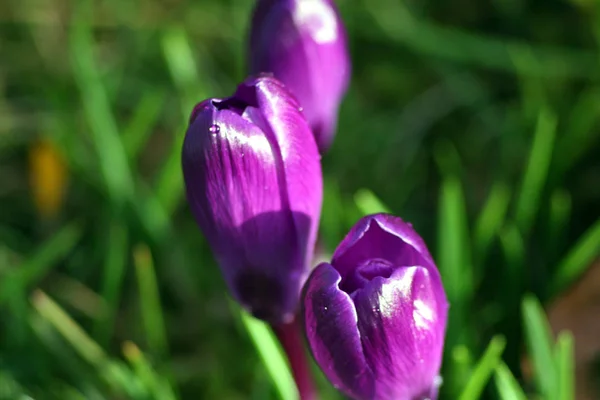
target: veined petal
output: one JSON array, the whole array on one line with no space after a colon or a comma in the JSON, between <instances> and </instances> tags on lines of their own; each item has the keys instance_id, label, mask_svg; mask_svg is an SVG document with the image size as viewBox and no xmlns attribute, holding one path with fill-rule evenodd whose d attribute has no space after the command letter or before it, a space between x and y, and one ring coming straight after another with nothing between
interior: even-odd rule
<instances>
[{"instance_id":1,"label":"veined petal","mask_svg":"<svg viewBox=\"0 0 600 400\"><path fill-rule=\"evenodd\" d=\"M422 267L398 268L390 278L376 278L354 296L358 318L358 325L367 362L376 377L375 400L422 400L434 395L437 390L438 374L440 368L445 331L446 315L438 315L437 291L444 291L438 281L432 280L430 271Z\"/></svg>"},{"instance_id":2,"label":"veined petal","mask_svg":"<svg viewBox=\"0 0 600 400\"><path fill-rule=\"evenodd\" d=\"M329 146L336 128L338 107L349 81L350 67L345 30L334 3L328 0L263 0L258 2L254 13L250 38L250 68L252 73L271 72L298 98L310 123L320 149L324 150Z\"/></svg>"},{"instance_id":3,"label":"veined petal","mask_svg":"<svg viewBox=\"0 0 600 400\"><path fill-rule=\"evenodd\" d=\"M304 289L303 304L303 313L307 339L317 362L327 377L335 387L356 399L373 399L374 387L373 376L367 364L363 351L359 332L357 326L357 315L352 300L348 294L342 291L338 287L341 277L331 265L323 263L316 268L309 278Z\"/></svg>"},{"instance_id":4,"label":"veined petal","mask_svg":"<svg viewBox=\"0 0 600 400\"><path fill-rule=\"evenodd\" d=\"M207 100L196 107L183 146L182 165L188 198L192 212L210 244L234 296L258 317L275 322L291 318L297 306L300 289L308 273L308 263L313 251L320 212L322 187L319 155L307 122L299 111L296 100L285 90L284 86L273 78L257 77L248 80L239 87L237 92L231 98Z\"/></svg>"},{"instance_id":5,"label":"veined petal","mask_svg":"<svg viewBox=\"0 0 600 400\"><path fill-rule=\"evenodd\" d=\"M343 277L356 266L364 263L369 260L376 258L384 259L397 266L421 265L436 269L431 256L424 242L410 224L404 222L401 218L386 214L377 214L364 217L358 221L335 250L332 260L333 264Z\"/></svg>"}]
</instances>

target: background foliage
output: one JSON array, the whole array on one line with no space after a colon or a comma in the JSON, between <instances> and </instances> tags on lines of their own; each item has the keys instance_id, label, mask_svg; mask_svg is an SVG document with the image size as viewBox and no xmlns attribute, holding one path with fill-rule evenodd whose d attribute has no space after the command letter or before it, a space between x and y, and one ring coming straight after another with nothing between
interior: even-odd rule
<instances>
[{"instance_id":1,"label":"background foliage","mask_svg":"<svg viewBox=\"0 0 600 400\"><path fill-rule=\"evenodd\" d=\"M293 390L268 332L227 300L217 267L184 202L179 161L181 142L191 107L203 98L227 96L244 77L245 40L252 0L102 0L5 0L0 5L0 399L275 399ZM518 398L571 399L573 382L572 336L551 337L540 303L548 304L578 279L600 252L600 13L595 0L468 0L405 2L394 0L339 0L338 4L348 27L353 61L353 82L342 108L337 141L323 160L326 187L321 230L324 246L330 252L360 215L386 209L413 223L427 242L441 268L451 305L442 394L447 399ZM341 398L321 377L323 399ZM520 366L525 350L529 353L527 374Z\"/></svg>"}]
</instances>

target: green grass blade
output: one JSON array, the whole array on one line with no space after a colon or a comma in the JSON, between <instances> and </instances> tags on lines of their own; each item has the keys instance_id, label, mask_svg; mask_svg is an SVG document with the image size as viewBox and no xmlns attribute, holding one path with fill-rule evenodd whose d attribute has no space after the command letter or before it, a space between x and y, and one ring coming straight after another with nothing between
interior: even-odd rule
<instances>
[{"instance_id":1,"label":"green grass blade","mask_svg":"<svg viewBox=\"0 0 600 400\"><path fill-rule=\"evenodd\" d=\"M473 273L468 252L468 231L464 197L460 181L456 176L448 176L443 179L440 196L438 216L438 241L437 262L451 307L449 314L449 320L446 344L451 348L460 342L461 335L469 331L465 329L466 319L466 307L472 292L474 290Z\"/></svg>"},{"instance_id":2,"label":"green grass blade","mask_svg":"<svg viewBox=\"0 0 600 400\"><path fill-rule=\"evenodd\" d=\"M522 309L527 347L533 366L536 383L539 391L543 398L549 400L556 399L557 391L557 373L554 360L552 338L550 328L543 309L537 298L527 294L523 300L522 305Z\"/></svg>"},{"instance_id":3,"label":"green grass blade","mask_svg":"<svg viewBox=\"0 0 600 400\"><path fill-rule=\"evenodd\" d=\"M183 186L183 178L181 168L181 154L183 143L185 128L180 131L175 133L175 138L166 160L163 164L162 168L159 173L155 187L156 196L158 200L163 206L168 215L172 214L177 206L183 198L184 189Z\"/></svg>"},{"instance_id":4,"label":"green grass blade","mask_svg":"<svg viewBox=\"0 0 600 400\"><path fill-rule=\"evenodd\" d=\"M435 144L434 154L440 173L443 177L439 196L438 209L438 243L437 260L450 302L456 310L469 296L469 292L473 290L473 274L470 256L470 250L468 221L464 191L460 179L461 163L459 155L453 144L448 141L441 141Z\"/></svg>"},{"instance_id":5,"label":"green grass blade","mask_svg":"<svg viewBox=\"0 0 600 400\"><path fill-rule=\"evenodd\" d=\"M179 96L182 100L181 104L182 116L181 123L173 133L174 140L163 166L159 172L155 188L156 195L170 215L182 199L183 185L180 156L185 132L190 114L194 106L199 102L211 96L219 95L211 83L199 78L199 76L215 76L214 72L204 64L198 65L195 60L194 54L201 54L204 60L208 60L209 56L205 53L200 45L196 44L192 50L186 29L180 27L174 27L164 31L161 41L164 57L167 63L172 79L177 87Z\"/></svg>"},{"instance_id":6,"label":"green grass blade","mask_svg":"<svg viewBox=\"0 0 600 400\"><path fill-rule=\"evenodd\" d=\"M500 233L500 242L506 261L507 282L503 282L506 287L510 289L510 293L507 293L508 297L514 297L514 295L521 295L520 291L523 285L522 281L523 269L526 258L526 245L518 228L512 223L507 223Z\"/></svg>"},{"instance_id":7,"label":"green grass blade","mask_svg":"<svg viewBox=\"0 0 600 400\"><path fill-rule=\"evenodd\" d=\"M573 282L586 271L592 262L600 253L600 218L582 235L559 264L553 279L552 289L552 293L557 294Z\"/></svg>"},{"instance_id":8,"label":"green grass blade","mask_svg":"<svg viewBox=\"0 0 600 400\"><path fill-rule=\"evenodd\" d=\"M483 355L475 367L467 384L459 398L461 400L475 400L480 399L481 395L493 373L496 368L501 361L501 357L507 341L501 336L495 336L491 341Z\"/></svg>"},{"instance_id":9,"label":"green grass blade","mask_svg":"<svg viewBox=\"0 0 600 400\"><path fill-rule=\"evenodd\" d=\"M562 177L586 152L592 151L594 142L600 138L600 131L596 128L600 118L600 113L596 105L600 103L600 89L596 88L592 88L584 92L572 108L565 131L567 133L561 137L557 142L557 149L561 149L556 154L556 165L555 172L558 177Z\"/></svg>"},{"instance_id":10,"label":"green grass blade","mask_svg":"<svg viewBox=\"0 0 600 400\"><path fill-rule=\"evenodd\" d=\"M548 226L547 230L548 244L548 248L553 249L552 255L556 256L556 249L561 247L558 243L565 238L564 233L571 215L571 196L569 192L563 189L557 189L552 194L550 198L550 208L547 222Z\"/></svg>"},{"instance_id":11,"label":"green grass blade","mask_svg":"<svg viewBox=\"0 0 600 400\"><path fill-rule=\"evenodd\" d=\"M21 291L30 286L43 277L54 265L59 260L75 247L82 234L81 226L75 222L71 222L64 227L44 243L17 269L12 270L3 279L0 285L0 303L6 301L15 290Z\"/></svg>"},{"instance_id":12,"label":"green grass blade","mask_svg":"<svg viewBox=\"0 0 600 400\"><path fill-rule=\"evenodd\" d=\"M516 203L516 214L515 218L518 225L524 235L529 233L537 212L546 180L553 150L557 122L556 118L553 114L546 110L539 114L533 141L521 188Z\"/></svg>"},{"instance_id":13,"label":"green grass blade","mask_svg":"<svg viewBox=\"0 0 600 400\"><path fill-rule=\"evenodd\" d=\"M184 135L191 110L199 102L211 96L219 96L220 89L214 80L209 81L198 78L202 76L215 76L218 72L210 65L211 57L199 43L195 43L193 49L190 44L190 40L186 31L183 27L173 27L164 31L161 41L164 56L181 100L182 118L180 126L174 131L174 141L162 168L159 172L155 189L158 198L170 215L182 199L183 185L180 161L181 151ZM196 59L201 60L197 64Z\"/></svg>"},{"instance_id":14,"label":"green grass blade","mask_svg":"<svg viewBox=\"0 0 600 400\"><path fill-rule=\"evenodd\" d=\"M123 132L123 144L129 160L133 162L143 148L152 132L153 128L161 114L160 112L164 102L165 93L161 90L153 90L144 94Z\"/></svg>"},{"instance_id":15,"label":"green grass blade","mask_svg":"<svg viewBox=\"0 0 600 400\"><path fill-rule=\"evenodd\" d=\"M166 328L163 315L155 272L150 249L145 245L137 245L134 249L133 256L138 286L141 312L145 333L149 348L157 355L165 355L167 350Z\"/></svg>"},{"instance_id":16,"label":"green grass blade","mask_svg":"<svg viewBox=\"0 0 600 400\"><path fill-rule=\"evenodd\" d=\"M115 319L119 309L120 295L124 277L126 264L128 259L128 236L127 227L114 220L110 227L108 237L105 262L103 268L103 274L101 288L101 295L106 304L106 315L97 321L94 331L96 339L102 345L106 347L108 344L113 331Z\"/></svg>"},{"instance_id":17,"label":"green grass blade","mask_svg":"<svg viewBox=\"0 0 600 400\"><path fill-rule=\"evenodd\" d=\"M187 33L183 27L174 27L165 30L161 38L161 43L164 56L172 78L182 99L182 106L183 120L187 121L189 114L196 103L203 100L210 95L199 88L199 82L201 82L198 72L198 66L195 60L194 54L197 53L192 48Z\"/></svg>"},{"instance_id":18,"label":"green grass blade","mask_svg":"<svg viewBox=\"0 0 600 400\"><path fill-rule=\"evenodd\" d=\"M508 367L502 362L497 367L495 373L495 383L501 400L528 400L526 395Z\"/></svg>"},{"instance_id":19,"label":"green grass blade","mask_svg":"<svg viewBox=\"0 0 600 400\"><path fill-rule=\"evenodd\" d=\"M380 213L392 213L379 199L374 193L367 189L361 189L357 191L354 197L355 202L360 211L365 215Z\"/></svg>"},{"instance_id":20,"label":"green grass blade","mask_svg":"<svg viewBox=\"0 0 600 400\"><path fill-rule=\"evenodd\" d=\"M447 347L452 348L459 343L459 336L469 332L465 329L466 317L466 306L474 287L474 277L470 255L469 233L464 193L460 179L461 163L459 155L452 143L448 141L440 141L436 145L434 154L440 173L443 177L439 195L438 208L437 250L436 258L451 307L447 337Z\"/></svg>"},{"instance_id":21,"label":"green grass blade","mask_svg":"<svg viewBox=\"0 0 600 400\"><path fill-rule=\"evenodd\" d=\"M99 165L109 197L120 205L133 194L133 180L125 151L118 131L117 124L111 109L107 94L102 82L94 60L93 50L95 46L89 26L84 18L80 18L72 26L70 36L70 50L71 62L75 80L81 93L82 103L95 148L99 158ZM80 10L80 17L84 13Z\"/></svg>"},{"instance_id":22,"label":"green grass blade","mask_svg":"<svg viewBox=\"0 0 600 400\"><path fill-rule=\"evenodd\" d=\"M320 244L324 247L323 252L330 248L334 248L338 245L339 241L347 232L347 228L345 225L345 219L348 214L346 203L344 197L341 192L337 181L324 175L323 199L323 203L319 231Z\"/></svg>"},{"instance_id":23,"label":"green grass blade","mask_svg":"<svg viewBox=\"0 0 600 400\"><path fill-rule=\"evenodd\" d=\"M531 76L544 77L579 77L587 79L598 78L597 57L593 52L577 51L571 49L538 45L516 40L485 35L449 27L440 26L432 22L418 19L408 13L404 4L391 0L380 3L380 7L374 7L369 4L364 6L366 11L370 13L384 33L391 39L401 43L416 52L437 58L515 73L517 68L511 54L529 52L538 62L520 66L520 72ZM377 34L377 29L373 29L371 24L366 24L361 21L362 34L373 36Z\"/></svg>"},{"instance_id":24,"label":"green grass blade","mask_svg":"<svg viewBox=\"0 0 600 400\"><path fill-rule=\"evenodd\" d=\"M460 344L451 349L451 367L452 375L451 377L452 381L448 382L451 386L451 388L454 393L458 393L463 390L471 375L475 361L471 352L468 346L463 344Z\"/></svg>"},{"instance_id":25,"label":"green grass blade","mask_svg":"<svg viewBox=\"0 0 600 400\"><path fill-rule=\"evenodd\" d=\"M2 371L0 368L0 399L32 399L25 394L26 392L22 385L7 371Z\"/></svg>"},{"instance_id":26,"label":"green grass blade","mask_svg":"<svg viewBox=\"0 0 600 400\"><path fill-rule=\"evenodd\" d=\"M574 360L574 339L572 333L565 331L559 333L555 350L559 387L559 393L558 400L571 400L575 399L574 380L574 373L575 369Z\"/></svg>"},{"instance_id":27,"label":"green grass blade","mask_svg":"<svg viewBox=\"0 0 600 400\"><path fill-rule=\"evenodd\" d=\"M49 322L73 347L81 357L93 365L99 366L107 360L106 355L100 346L90 338L80 326L57 304L42 291L35 291L31 298L31 302L34 308L42 318Z\"/></svg>"},{"instance_id":28,"label":"green grass blade","mask_svg":"<svg viewBox=\"0 0 600 400\"><path fill-rule=\"evenodd\" d=\"M474 246L480 260L484 258L491 244L494 237L498 232L504 222L507 210L509 205L511 193L509 188L505 183L498 181L493 185L483 208L476 221L474 231Z\"/></svg>"},{"instance_id":29,"label":"green grass blade","mask_svg":"<svg viewBox=\"0 0 600 400\"><path fill-rule=\"evenodd\" d=\"M172 227L170 217L164 207L149 187L141 182L138 188L138 196L135 202L132 201L129 205L133 212L140 221L147 235L151 238L154 243L160 243L171 234Z\"/></svg>"},{"instance_id":30,"label":"green grass blade","mask_svg":"<svg viewBox=\"0 0 600 400\"><path fill-rule=\"evenodd\" d=\"M470 268L467 259L466 249L468 249L467 238L467 225L464 195L458 177L451 176L444 179L441 189L439 205L438 252L438 261L449 299L456 300L464 299L466 291L470 289L471 281L468 276Z\"/></svg>"},{"instance_id":31,"label":"green grass blade","mask_svg":"<svg viewBox=\"0 0 600 400\"><path fill-rule=\"evenodd\" d=\"M137 346L131 342L125 342L123 345L123 353L125 357L133 367L135 373L143 384L149 389L149 392L153 394L153 398L157 400L175 400L177 397L171 386L169 385L168 381L158 374Z\"/></svg>"},{"instance_id":32,"label":"green grass blade","mask_svg":"<svg viewBox=\"0 0 600 400\"><path fill-rule=\"evenodd\" d=\"M532 76L526 72L531 70L540 68L539 61L533 53L532 48L528 46L518 47L511 46L507 48L509 55L515 66L515 74L519 78L521 90L520 97L522 104L522 109L523 115L526 120L534 119L539 111L547 105L547 86L544 80L536 76Z\"/></svg>"},{"instance_id":33,"label":"green grass blade","mask_svg":"<svg viewBox=\"0 0 600 400\"><path fill-rule=\"evenodd\" d=\"M285 357L274 335L265 323L252 317L231 300L230 303L231 308L235 313L240 315L243 326L248 333L279 395L282 400L291 400L298 399L298 393L295 382Z\"/></svg>"}]
</instances>

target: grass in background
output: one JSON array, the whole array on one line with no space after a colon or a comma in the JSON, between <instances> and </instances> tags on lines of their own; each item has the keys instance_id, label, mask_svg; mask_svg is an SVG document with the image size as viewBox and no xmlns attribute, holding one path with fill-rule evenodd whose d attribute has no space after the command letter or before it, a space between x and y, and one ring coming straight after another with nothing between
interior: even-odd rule
<instances>
[{"instance_id":1,"label":"grass in background","mask_svg":"<svg viewBox=\"0 0 600 400\"><path fill-rule=\"evenodd\" d=\"M184 202L179 161L181 143L192 105L205 98L227 96L244 76L245 37L252 0L177 2L140 1L96 3L53 0L43 6L30 0L10 0L0 7L0 212L0 392L0 398L71 399L289 399L293 391L275 343L262 325L230 307L218 270ZM567 333L552 337L541 304L562 295L600 254L600 136L598 22L588 3L556 0L541 3L464 1L410 6L394 0L338 1L348 27L353 59L353 82L341 112L339 132L331 152L323 158L326 185L321 234L330 251L362 214L389 210L411 222L424 237L440 267L451 304L441 398L469 400L480 398L523 399L538 395L551 400L573 399L573 337ZM521 372L524 344L534 375ZM341 398L320 378L325 399Z\"/></svg>"}]
</instances>

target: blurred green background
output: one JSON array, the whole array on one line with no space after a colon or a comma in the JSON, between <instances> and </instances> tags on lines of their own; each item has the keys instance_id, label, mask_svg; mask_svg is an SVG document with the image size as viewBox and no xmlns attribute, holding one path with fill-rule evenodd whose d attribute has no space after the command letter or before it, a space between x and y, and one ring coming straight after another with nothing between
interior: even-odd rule
<instances>
[{"instance_id":1,"label":"blurred green background","mask_svg":"<svg viewBox=\"0 0 600 400\"><path fill-rule=\"evenodd\" d=\"M278 399L291 389L267 331L228 302L219 271L184 202L180 168L180 148L190 110L200 99L228 96L245 76L245 45L252 0L80 0L6 0L0 3L0 399ZM588 356L591 367L574 372L573 335L552 336L542 309L569 291L600 254L600 3L593 0L466 0L406 2L395 0L338 0L348 30L353 63L352 85L342 106L338 134L332 150L322 158L326 186L320 234L329 252L364 213L388 210L413 223L425 239L441 269L451 305L441 397L448 399L572 399L574 382L600 380L595 353ZM323 399L342 398L320 377Z\"/></svg>"}]
</instances>

